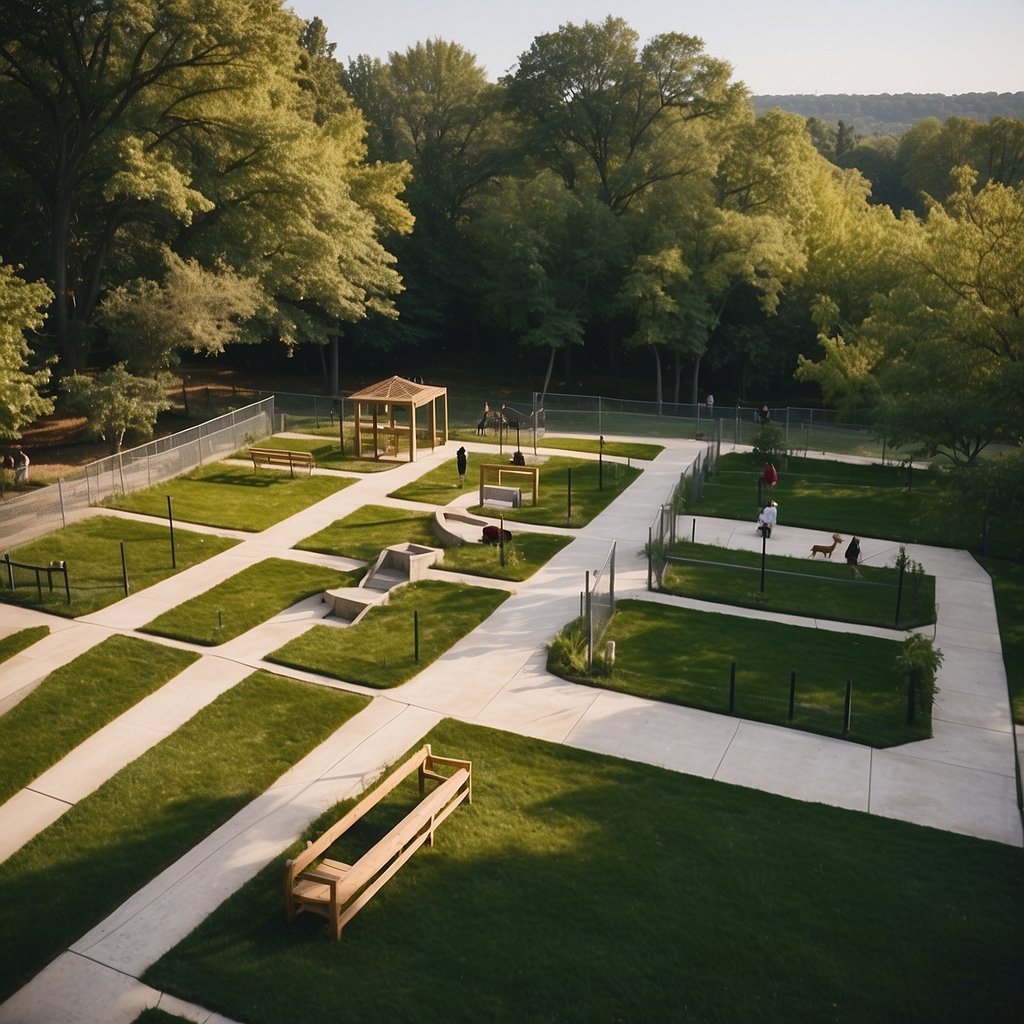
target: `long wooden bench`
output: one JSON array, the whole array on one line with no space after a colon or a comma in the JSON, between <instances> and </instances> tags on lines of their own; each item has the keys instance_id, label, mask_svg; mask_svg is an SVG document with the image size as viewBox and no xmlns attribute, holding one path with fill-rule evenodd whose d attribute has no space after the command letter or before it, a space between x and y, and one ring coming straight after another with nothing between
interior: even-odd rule
<instances>
[{"instance_id":1,"label":"long wooden bench","mask_svg":"<svg viewBox=\"0 0 1024 1024\"><path fill-rule=\"evenodd\" d=\"M256 469L266 465L275 465L288 466L293 477L295 467L306 468L310 474L315 466L315 461L311 452L266 448L249 448L249 454Z\"/></svg>"},{"instance_id":2,"label":"long wooden bench","mask_svg":"<svg viewBox=\"0 0 1024 1024\"><path fill-rule=\"evenodd\" d=\"M292 921L302 910L318 914L328 919L334 939L340 939L342 929L423 844L432 845L436 828L464 801L471 801L472 766L471 761L435 756L428 744L421 748L377 787L295 858L286 862L284 883L288 920ZM386 796L414 772L418 774L419 790L422 798L412 810L380 840L351 865L324 856L332 845ZM449 776L435 770L439 765L455 769ZM427 780L437 784L425 794Z\"/></svg>"}]
</instances>

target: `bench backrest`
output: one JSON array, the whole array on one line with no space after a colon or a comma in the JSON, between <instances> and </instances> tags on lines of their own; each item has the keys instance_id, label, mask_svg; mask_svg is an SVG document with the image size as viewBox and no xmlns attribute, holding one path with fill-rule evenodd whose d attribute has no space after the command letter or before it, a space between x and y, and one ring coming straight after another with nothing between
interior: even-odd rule
<instances>
[{"instance_id":1,"label":"bench backrest","mask_svg":"<svg viewBox=\"0 0 1024 1024\"><path fill-rule=\"evenodd\" d=\"M330 846L386 796L414 772L419 772L420 793L424 791L424 779L429 778L445 783L445 777L434 771L435 764L442 764L470 770L470 762L457 759L436 757L432 754L430 744L420 748L404 762L380 785L365 796L342 817L294 858L288 861L285 880L286 892L290 896L296 878L309 864L323 855Z\"/></svg>"}]
</instances>

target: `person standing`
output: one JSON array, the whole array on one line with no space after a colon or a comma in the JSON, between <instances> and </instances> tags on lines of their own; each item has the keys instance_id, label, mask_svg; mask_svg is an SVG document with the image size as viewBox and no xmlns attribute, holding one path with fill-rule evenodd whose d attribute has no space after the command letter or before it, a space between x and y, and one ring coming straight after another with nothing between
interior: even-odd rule
<instances>
[{"instance_id":1,"label":"person standing","mask_svg":"<svg viewBox=\"0 0 1024 1024\"><path fill-rule=\"evenodd\" d=\"M459 478L459 488L464 486L468 462L468 457L465 447L460 447L457 452L456 459Z\"/></svg>"},{"instance_id":2,"label":"person standing","mask_svg":"<svg viewBox=\"0 0 1024 1024\"><path fill-rule=\"evenodd\" d=\"M859 560L861 556L861 551L859 539L855 535L846 549L845 556L847 564L853 571L853 575L857 578L861 578L858 568Z\"/></svg>"},{"instance_id":3,"label":"person standing","mask_svg":"<svg viewBox=\"0 0 1024 1024\"><path fill-rule=\"evenodd\" d=\"M25 450L19 447L16 452L14 458L14 480L16 485L25 485L28 481L28 470L31 461Z\"/></svg>"}]
</instances>

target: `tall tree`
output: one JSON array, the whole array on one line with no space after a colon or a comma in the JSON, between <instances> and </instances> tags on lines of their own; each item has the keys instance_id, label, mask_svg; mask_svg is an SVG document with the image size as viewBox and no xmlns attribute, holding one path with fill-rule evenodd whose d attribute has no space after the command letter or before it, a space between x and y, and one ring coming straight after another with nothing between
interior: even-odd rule
<instances>
[{"instance_id":1,"label":"tall tree","mask_svg":"<svg viewBox=\"0 0 1024 1024\"><path fill-rule=\"evenodd\" d=\"M93 317L105 291L130 279L160 275L166 246L211 268L219 259L246 276L255 276L277 308L268 320L284 341L320 340L331 321L362 318L369 307L387 310L400 281L379 238L407 218L395 197L405 182L401 169L366 167L361 118L351 105L343 106L298 47L302 24L276 0L55 0L46 4L11 0L0 28L0 162L4 176L15 181L23 207L0 209L5 230L13 226L27 262L54 282L53 322L65 370L84 367L89 357Z\"/></svg>"},{"instance_id":2,"label":"tall tree","mask_svg":"<svg viewBox=\"0 0 1024 1024\"><path fill-rule=\"evenodd\" d=\"M33 369L33 356L25 334L39 330L45 318L42 308L48 305L52 297L50 290L41 282L29 283L23 280L10 265L0 262L0 437L16 439L21 428L53 409L53 401L39 394L50 379L50 368L36 365Z\"/></svg>"}]
</instances>

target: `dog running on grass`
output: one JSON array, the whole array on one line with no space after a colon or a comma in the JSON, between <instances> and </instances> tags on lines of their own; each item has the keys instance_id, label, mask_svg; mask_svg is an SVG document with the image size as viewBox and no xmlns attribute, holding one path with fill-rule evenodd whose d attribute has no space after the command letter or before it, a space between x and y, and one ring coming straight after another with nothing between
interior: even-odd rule
<instances>
[{"instance_id":1,"label":"dog running on grass","mask_svg":"<svg viewBox=\"0 0 1024 1024\"><path fill-rule=\"evenodd\" d=\"M825 557L830 559L836 547L841 543L843 538L837 534L832 534L833 540L832 545L820 544L816 544L812 546L810 556L813 558L816 554L820 553Z\"/></svg>"}]
</instances>

